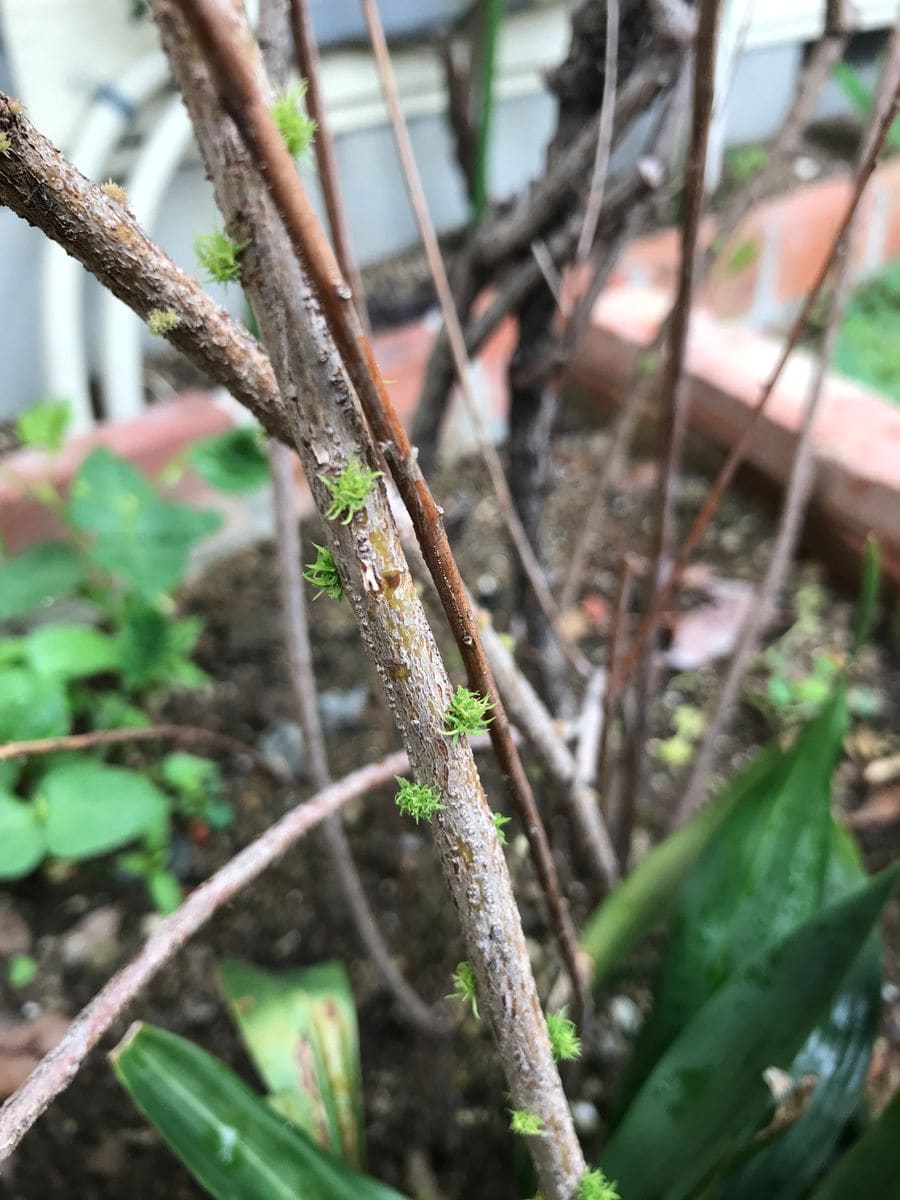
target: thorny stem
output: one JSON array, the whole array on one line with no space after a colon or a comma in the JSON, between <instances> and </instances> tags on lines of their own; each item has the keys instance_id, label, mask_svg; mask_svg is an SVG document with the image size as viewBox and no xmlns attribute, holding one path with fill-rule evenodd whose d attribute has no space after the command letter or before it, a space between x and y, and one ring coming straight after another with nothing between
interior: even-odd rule
<instances>
[{"instance_id":1,"label":"thorny stem","mask_svg":"<svg viewBox=\"0 0 900 1200\"><path fill-rule=\"evenodd\" d=\"M164 919L133 960L115 974L73 1021L63 1039L41 1061L28 1078L0 1109L0 1162L7 1158L56 1096L68 1086L95 1045L124 1012L128 1005L168 961L225 905L315 826L337 813L343 805L379 787L391 783L395 775L408 769L408 756L401 751L350 774L288 811L285 815L194 890L174 913Z\"/></svg>"},{"instance_id":2,"label":"thorny stem","mask_svg":"<svg viewBox=\"0 0 900 1200\"><path fill-rule=\"evenodd\" d=\"M239 129L280 214L294 250L310 276L357 397L408 511L465 665L472 690L491 697L495 708L490 737L525 831L575 994L584 998L584 983L578 963L577 939L530 784L517 752L465 593L465 589L437 507L393 404L344 280L269 111L246 50L237 16L223 8L223 0L195 0L185 6L200 43L208 54L226 107Z\"/></svg>"},{"instance_id":3,"label":"thorny stem","mask_svg":"<svg viewBox=\"0 0 900 1200\"><path fill-rule=\"evenodd\" d=\"M675 516L679 471L688 415L686 357L689 323L693 302L697 262L697 243L705 199L707 153L713 108L719 0L700 0L694 58L690 142L684 180L684 212L682 224L678 287L671 320L660 391L659 454L660 465L650 585L652 595L662 587L671 546L676 535ZM658 613L646 634L639 665L635 724L631 731L633 767L624 798L618 846L620 862L627 865L634 814L642 791L646 762L646 745L656 666L654 656Z\"/></svg>"},{"instance_id":4,"label":"thorny stem","mask_svg":"<svg viewBox=\"0 0 900 1200\"><path fill-rule=\"evenodd\" d=\"M789 331L781 355L767 380L738 440L734 444L707 494L706 498L679 550L666 581L656 593L626 655L611 681L611 689L617 695L630 674L660 616L669 602L689 558L695 552L743 458L767 404L793 351L801 340L813 307L828 276L837 249L856 212L867 184L875 168L882 145L896 115L898 98L897 93L880 119L876 133L861 168L857 171L852 195L839 228L834 237L829 251Z\"/></svg>"},{"instance_id":5,"label":"thorny stem","mask_svg":"<svg viewBox=\"0 0 900 1200\"><path fill-rule=\"evenodd\" d=\"M590 670L588 662L560 629L558 611L542 569L517 512L500 458L488 434L473 387L464 334L438 240L431 217L402 108L381 20L374 0L361 0L381 86L387 107L403 176L437 294L456 374L469 418L473 425L479 450L496 496L500 513L536 598L560 646L571 663L584 675Z\"/></svg>"},{"instance_id":6,"label":"thorny stem","mask_svg":"<svg viewBox=\"0 0 900 1200\"><path fill-rule=\"evenodd\" d=\"M287 663L298 721L302 731L313 785L318 792L332 783L317 700L318 695L311 649L305 599L300 571L301 551L295 499L292 452L280 444L271 443L269 453L273 484L280 596L287 654ZM394 964L366 896L340 816L335 815L324 822L324 834L341 890L360 941L400 1007L417 1027L431 1034L444 1030L445 1026L422 1001Z\"/></svg>"},{"instance_id":7,"label":"thorny stem","mask_svg":"<svg viewBox=\"0 0 900 1200\"><path fill-rule=\"evenodd\" d=\"M481 1005L492 1029L513 1102L543 1116L549 1135L531 1148L546 1200L570 1200L584 1171L584 1161L552 1054L506 864L467 740L454 747L442 732L452 690L406 564L383 484L378 481L349 526L329 521L326 533L368 654L377 668L396 722L409 753L414 781L439 793L446 809L433 816L431 829L477 976ZM349 383L369 394L365 410L376 437L402 479L405 467L409 502L418 498L421 478L406 459L410 449L397 419L372 402L373 380L367 375L371 352L361 338L359 323L317 224L296 226L297 215L312 219L292 163L278 156L284 151L267 109L268 87L261 72L257 48L235 3L190 4L191 15L212 18L203 30L224 38L236 57L227 64L250 89L246 104L229 90L229 107L264 130L266 180L255 169L244 138L226 115L205 62L174 0L152 0L152 7L193 121L230 235L252 241L245 254L243 280L290 406L295 442L320 513L330 500L320 475L340 470L350 457L371 465L365 427ZM313 294L299 273L295 250L311 234L303 262L318 279L321 298L354 371L349 378ZM419 534L434 546L439 516L422 482L424 518ZM287 219L283 227L268 192L275 182ZM458 574L448 549L440 567Z\"/></svg>"},{"instance_id":8,"label":"thorny stem","mask_svg":"<svg viewBox=\"0 0 900 1200\"><path fill-rule=\"evenodd\" d=\"M781 516L769 564L739 635L739 640L728 666L714 713L710 721L686 786L672 820L673 825L682 824L703 803L720 737L728 725L748 671L753 663L772 610L792 560L815 479L815 448L813 433L839 331L842 325L852 279L851 270L859 224L857 215L848 226L835 255L833 289L806 401ZM885 107L896 92L900 70L900 26L899 22L894 29L882 73L871 122L862 144L860 165L877 132L878 124Z\"/></svg>"}]
</instances>

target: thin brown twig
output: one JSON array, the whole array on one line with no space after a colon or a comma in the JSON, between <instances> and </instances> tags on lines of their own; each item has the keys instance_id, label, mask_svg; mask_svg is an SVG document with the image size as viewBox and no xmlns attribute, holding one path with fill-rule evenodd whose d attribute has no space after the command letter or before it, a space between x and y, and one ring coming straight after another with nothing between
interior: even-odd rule
<instances>
[{"instance_id":1,"label":"thin brown twig","mask_svg":"<svg viewBox=\"0 0 900 1200\"><path fill-rule=\"evenodd\" d=\"M456 374L467 415L474 429L477 445L497 500L500 514L535 596L548 623L565 655L583 676L589 672L590 664L561 629L558 610L542 569L518 514L500 457L488 433L472 383L471 370L461 323L422 183L401 103L382 23L374 0L361 0L382 91L387 107L402 173L437 294Z\"/></svg>"},{"instance_id":2,"label":"thin brown twig","mask_svg":"<svg viewBox=\"0 0 900 1200\"><path fill-rule=\"evenodd\" d=\"M806 400L781 515L769 564L739 635L738 642L727 669L717 703L678 806L672 818L672 826L684 823L704 801L719 739L728 726L748 672L756 656L773 607L782 587L795 551L815 480L815 448L813 433L849 295L852 280L851 269L859 227L858 213L848 226L834 259L833 290ZM897 90L900 67L900 21L893 32L873 109L873 116L858 158L861 165L876 133L881 115Z\"/></svg>"},{"instance_id":3,"label":"thin brown twig","mask_svg":"<svg viewBox=\"0 0 900 1200\"><path fill-rule=\"evenodd\" d=\"M695 288L698 237L705 201L707 152L713 110L719 0L700 0L694 53L691 134L684 183L684 201L678 282L660 388L659 457L660 466L650 584L652 596L662 587L676 531L675 514L683 445L687 426L689 400L686 370L687 341ZM657 625L654 617L647 632L638 664L636 720L630 732L633 765L623 800L617 846L621 864L627 864L630 852L631 834L646 768L646 745L656 666L654 656Z\"/></svg>"},{"instance_id":4,"label":"thin brown twig","mask_svg":"<svg viewBox=\"0 0 900 1200\"><path fill-rule=\"evenodd\" d=\"M162 967L219 911L310 830L351 801L387 783L408 769L407 755L401 751L350 774L292 809L194 890L174 913L164 919L131 962L115 974L73 1021L63 1039L40 1062L28 1078L0 1109L0 1161L7 1158L56 1096L68 1086L93 1048Z\"/></svg>"},{"instance_id":5,"label":"thin brown twig","mask_svg":"<svg viewBox=\"0 0 900 1200\"><path fill-rule=\"evenodd\" d=\"M166 741L185 746L197 747L205 745L230 755L247 758L259 770L280 784L290 782L283 773L255 748L225 734L203 728L170 724L158 724L142 727L93 731L50 738L12 742L0 746L0 762L19 758L36 757L59 752L85 750L145 741Z\"/></svg>"},{"instance_id":6,"label":"thin brown twig","mask_svg":"<svg viewBox=\"0 0 900 1200\"><path fill-rule=\"evenodd\" d=\"M370 332L363 284L352 248L352 243L340 186L335 149L322 91L319 53L312 20L309 0L290 0L290 5L294 39L300 70L307 84L306 102L309 115L317 123L313 145L318 171L318 176L336 256L344 276L351 288L363 327Z\"/></svg>"},{"instance_id":7,"label":"thin brown twig","mask_svg":"<svg viewBox=\"0 0 900 1200\"><path fill-rule=\"evenodd\" d=\"M572 975L574 992L586 999L576 936L532 790L510 734L510 728L486 658L457 565L444 530L440 512L417 463L351 299L351 293L340 272L262 94L252 65L245 53L237 15L214 0L192 0L186 12L210 60L226 109L238 127L280 214L293 247L310 276L356 394L409 513L469 676L470 687L492 700L491 740L524 828L566 966ZM541 1159L546 1170L557 1170L552 1160Z\"/></svg>"},{"instance_id":8,"label":"thin brown twig","mask_svg":"<svg viewBox=\"0 0 900 1200\"><path fill-rule=\"evenodd\" d=\"M861 170L857 171L852 195L828 253L790 329L781 354L770 375L762 387L757 402L740 435L727 456L679 550L666 581L653 597L646 616L637 632L627 655L609 684L614 693L618 694L643 650L651 630L669 602L686 563L701 541L726 491L743 459L759 421L789 359L802 337L814 305L828 276L836 250L856 212L863 194L876 165L882 145L896 114L897 96L880 120L875 139L867 154Z\"/></svg>"},{"instance_id":9,"label":"thin brown twig","mask_svg":"<svg viewBox=\"0 0 900 1200\"><path fill-rule=\"evenodd\" d=\"M631 596L636 562L631 554L625 553L622 558L616 595L614 602L610 624L606 659L607 679L614 674L619 658ZM609 741L615 708L611 696L611 690L607 685L603 695L604 709L602 719L600 744L598 749L595 778L598 791L607 821L611 823L614 829L620 825L620 820L613 821L608 792L609 781L608 762Z\"/></svg>"},{"instance_id":10,"label":"thin brown twig","mask_svg":"<svg viewBox=\"0 0 900 1200\"><path fill-rule=\"evenodd\" d=\"M294 486L293 455L286 447L272 442L269 455L273 485L279 584L288 666L297 717L303 736L313 785L318 792L327 788L332 782L318 704L318 692L312 658L305 599L299 568L301 551ZM449 1031L450 1025L439 1019L422 1000L394 964L365 893L340 816L335 815L324 822L324 835L340 888L361 943L401 1009L416 1027L430 1034Z\"/></svg>"},{"instance_id":11,"label":"thin brown twig","mask_svg":"<svg viewBox=\"0 0 900 1200\"><path fill-rule=\"evenodd\" d=\"M612 142L618 71L619 17L619 0L606 0L606 36L603 89L597 135L597 142L588 199L575 253L575 264L580 265L588 260L595 240L603 202Z\"/></svg>"}]
</instances>

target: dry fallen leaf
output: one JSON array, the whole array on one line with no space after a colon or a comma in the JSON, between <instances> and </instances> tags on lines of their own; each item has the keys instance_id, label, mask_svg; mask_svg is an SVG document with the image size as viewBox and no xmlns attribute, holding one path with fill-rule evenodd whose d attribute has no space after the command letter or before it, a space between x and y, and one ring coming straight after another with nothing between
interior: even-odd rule
<instances>
[{"instance_id":1,"label":"dry fallen leaf","mask_svg":"<svg viewBox=\"0 0 900 1200\"><path fill-rule=\"evenodd\" d=\"M740 631L754 601L754 589L745 581L718 579L709 581L703 586L711 601L689 611L669 614L669 623L672 636L665 658L666 664L677 671L691 671L730 654L735 648Z\"/></svg>"},{"instance_id":2,"label":"dry fallen leaf","mask_svg":"<svg viewBox=\"0 0 900 1200\"><path fill-rule=\"evenodd\" d=\"M43 1056L56 1046L68 1029L69 1021L59 1014L45 1013L30 1021L0 1026L0 1099L5 1099L21 1085Z\"/></svg>"}]
</instances>

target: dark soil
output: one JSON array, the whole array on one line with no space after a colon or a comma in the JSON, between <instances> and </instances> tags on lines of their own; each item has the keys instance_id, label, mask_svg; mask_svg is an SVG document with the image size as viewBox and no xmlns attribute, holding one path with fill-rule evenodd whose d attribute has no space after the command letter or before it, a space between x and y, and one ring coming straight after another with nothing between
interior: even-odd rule
<instances>
[{"instance_id":1,"label":"dark soil","mask_svg":"<svg viewBox=\"0 0 900 1200\"><path fill-rule=\"evenodd\" d=\"M215 959L229 953L277 970L338 958L348 966L360 1016L369 1170L408 1194L410 1152L423 1152L448 1200L516 1197L504 1083L483 1028L461 1013L453 1036L433 1042L405 1026L359 949L318 837L309 837L223 912L159 975L101 1046L107 1052L133 1019L150 1020L195 1040L256 1082L217 992ZM100 1050L25 1140L0 1187L0 1195L21 1200L111 1200L136 1194L144 1200L186 1200L203 1194L124 1098ZM217 728L252 743L275 721L291 718L291 701L281 646L272 548L263 544L213 567L183 595L183 608L206 618L199 660L214 680L206 689L160 702L160 717ZM2 994L7 1020L48 1010L74 1014L137 948L152 917L140 890L126 890L99 864L65 876L37 875L12 891L8 904L29 925L40 974L27 988ZM427 1001L441 1002L463 950L427 831L401 819L385 791L353 806L345 815L366 888L396 959ZM653 470L641 466L630 471L613 499L576 613L587 652L602 661L604 606L611 606L621 553L645 548L650 530ZM435 491L468 507L469 518L456 540L464 571L507 629L509 560L493 502L476 467L467 462L445 472ZM839 782L838 803L851 809L866 797L861 768L900 749L896 655L880 640L863 655L858 674L875 699L873 716L857 723ZM581 436L561 439L556 449L554 489L546 512L545 547L557 587L592 490L604 439ZM239 815L234 829L203 844L182 838L177 855L187 886L201 879L282 813L288 799L259 774L233 767L229 787ZM725 504L698 557L722 577L758 581L772 541L773 517L762 502L735 494ZM323 599L311 607L316 671L325 688L348 688L371 681L348 609ZM797 568L787 594L793 597L801 584L819 589L818 621L796 648L792 668L802 673L818 651L846 649L852 617L852 600L829 586L820 568L806 561ZM603 1008L598 1031L569 1087L583 1123L602 1115L608 1086L626 1051L625 1037ZM543 995L559 972L520 835L511 832L508 852ZM397 745L387 716L372 688L364 722L329 739L335 776L380 756ZM669 676L652 712L653 752L670 734L677 705L712 706L720 663ZM552 792L541 788L563 877L578 921L583 921L594 899L578 875L577 852ZM676 800L681 772L653 756L637 842L645 847ZM86 913L107 906L121 914L121 928L111 947L71 962L70 930ZM759 711L744 705L734 731L723 743L720 770L725 776L773 732ZM699 473L685 480L682 516L696 509L709 483ZM873 866L898 850L882 828L869 848ZM503 807L499 782L485 760L485 781L498 809ZM897 980L897 917L891 925L889 973ZM792 625L795 613L785 607L772 637ZM456 652L447 646L448 663L459 677ZM585 1136L587 1149L597 1149L597 1130ZM641 980L625 989L642 999ZM308 527L305 544L318 534Z\"/></svg>"}]
</instances>

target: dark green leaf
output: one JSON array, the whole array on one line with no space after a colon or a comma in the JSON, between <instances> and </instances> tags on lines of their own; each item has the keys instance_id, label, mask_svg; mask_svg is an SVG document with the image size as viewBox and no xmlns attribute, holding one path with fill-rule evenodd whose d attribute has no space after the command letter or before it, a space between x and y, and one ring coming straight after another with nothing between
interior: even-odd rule
<instances>
[{"instance_id":1,"label":"dark green leaf","mask_svg":"<svg viewBox=\"0 0 900 1200\"><path fill-rule=\"evenodd\" d=\"M191 546L218 527L220 519L217 514L162 500L147 479L129 464L103 448L93 451L83 463L73 483L68 506L69 517L74 525L94 539L90 553L95 562L145 597L153 597L170 590L183 579Z\"/></svg>"},{"instance_id":2,"label":"dark green leaf","mask_svg":"<svg viewBox=\"0 0 900 1200\"><path fill-rule=\"evenodd\" d=\"M872 932L844 981L825 1020L812 1033L790 1066L789 1074L795 1081L812 1074L818 1081L807 1109L797 1122L751 1158L714 1193L716 1200L801 1200L830 1161L842 1131L860 1104L881 1008L881 957L878 931ZM867 879L850 836L835 823L825 889L828 904L846 898Z\"/></svg>"},{"instance_id":3,"label":"dark green leaf","mask_svg":"<svg viewBox=\"0 0 900 1200\"><path fill-rule=\"evenodd\" d=\"M0 879L20 878L30 873L44 858L46 851L44 833L37 812L32 805L23 803L10 795L0 791Z\"/></svg>"},{"instance_id":4,"label":"dark green leaf","mask_svg":"<svg viewBox=\"0 0 900 1200\"><path fill-rule=\"evenodd\" d=\"M740 968L697 1013L656 1066L624 1116L602 1159L603 1168L629 1200L683 1200L701 1186L716 1166L753 1133L771 1105L762 1074L769 1066L788 1067L811 1031L825 1015L900 876L899 866L880 874L845 900L825 909Z\"/></svg>"},{"instance_id":5,"label":"dark green leaf","mask_svg":"<svg viewBox=\"0 0 900 1200\"><path fill-rule=\"evenodd\" d=\"M58 766L41 780L38 791L39 800L46 812L45 826L48 852L59 858L76 860L106 853L140 837L158 832L167 822L168 806L165 796L144 776L135 771L109 766L94 759Z\"/></svg>"},{"instance_id":6,"label":"dark green leaf","mask_svg":"<svg viewBox=\"0 0 900 1200\"><path fill-rule=\"evenodd\" d=\"M164 914L169 914L175 911L183 901L183 893L178 879L166 869L152 872L147 882L148 890L156 908Z\"/></svg>"},{"instance_id":7,"label":"dark green leaf","mask_svg":"<svg viewBox=\"0 0 900 1200\"><path fill-rule=\"evenodd\" d=\"M20 415L17 420L16 425L18 435L24 446L42 448L54 452L58 451L63 443L71 421L71 409L69 403L64 400L46 399Z\"/></svg>"},{"instance_id":8,"label":"dark green leaf","mask_svg":"<svg viewBox=\"0 0 900 1200\"><path fill-rule=\"evenodd\" d=\"M38 674L64 681L87 677L116 669L119 664L119 651L114 639L90 626L62 623L54 623L35 630L27 639L27 660L32 669Z\"/></svg>"},{"instance_id":9,"label":"dark green leaf","mask_svg":"<svg viewBox=\"0 0 900 1200\"><path fill-rule=\"evenodd\" d=\"M850 63L838 62L833 69L833 78L850 102L861 116L867 117L872 110L873 102L873 94L866 85L858 71Z\"/></svg>"},{"instance_id":10,"label":"dark green leaf","mask_svg":"<svg viewBox=\"0 0 900 1200\"><path fill-rule=\"evenodd\" d=\"M767 748L713 801L700 810L689 822L653 849L598 908L590 919L582 937L582 946L592 959L594 986L600 985L638 942L669 914L667 905L698 858L734 807L740 804L753 802L751 797L769 792L771 779L781 771L782 751L774 744Z\"/></svg>"},{"instance_id":11,"label":"dark green leaf","mask_svg":"<svg viewBox=\"0 0 900 1200\"><path fill-rule=\"evenodd\" d=\"M116 1075L136 1103L199 1182L217 1200L403 1200L398 1193L321 1152L309 1138L283 1120L222 1063L189 1042L151 1026L135 1026L111 1056Z\"/></svg>"},{"instance_id":12,"label":"dark green leaf","mask_svg":"<svg viewBox=\"0 0 900 1200\"><path fill-rule=\"evenodd\" d=\"M231 958L221 964L222 985L231 1011L249 1051L279 1110L313 1138L322 1148L356 1166L362 1163L361 1081L355 1008L346 975L340 964L332 963L277 976Z\"/></svg>"},{"instance_id":13,"label":"dark green leaf","mask_svg":"<svg viewBox=\"0 0 900 1200\"><path fill-rule=\"evenodd\" d=\"M65 693L57 680L43 677L23 667L0 671L0 743L60 736L68 732L70 725L70 711Z\"/></svg>"},{"instance_id":14,"label":"dark green leaf","mask_svg":"<svg viewBox=\"0 0 900 1200\"><path fill-rule=\"evenodd\" d=\"M85 563L81 556L69 546L60 542L43 542L10 560L0 563L0 620L24 616L77 589L85 576Z\"/></svg>"},{"instance_id":15,"label":"dark green leaf","mask_svg":"<svg viewBox=\"0 0 900 1200\"><path fill-rule=\"evenodd\" d=\"M843 1157L824 1182L813 1194L811 1200L900 1200L900 1092L881 1115Z\"/></svg>"},{"instance_id":16,"label":"dark green leaf","mask_svg":"<svg viewBox=\"0 0 900 1200\"><path fill-rule=\"evenodd\" d=\"M855 619L851 653L856 653L869 638L874 620L881 580L880 546L877 540L871 536L867 539L864 557L860 594Z\"/></svg>"},{"instance_id":17,"label":"dark green leaf","mask_svg":"<svg viewBox=\"0 0 900 1200\"><path fill-rule=\"evenodd\" d=\"M201 620L193 617L173 619L154 605L141 601L136 601L128 605L118 635L123 681L127 688L142 691L160 683L169 687L194 686L206 681L207 676L185 658L193 649L202 627Z\"/></svg>"},{"instance_id":18,"label":"dark green leaf","mask_svg":"<svg viewBox=\"0 0 900 1200\"><path fill-rule=\"evenodd\" d=\"M820 909L831 841L830 782L847 723L844 687L839 685L832 700L780 759L780 764L752 794L752 802L734 807L688 878L676 903L651 1017L640 1036L617 1097L616 1111L623 1110L663 1053L698 1010L742 965L756 956L764 946L773 944Z\"/></svg>"},{"instance_id":19,"label":"dark green leaf","mask_svg":"<svg viewBox=\"0 0 900 1200\"><path fill-rule=\"evenodd\" d=\"M198 442L190 451L189 459L193 467L208 484L224 493L243 494L256 490L268 482L269 478L268 460L261 442L260 433L253 427L241 426L221 435Z\"/></svg>"}]
</instances>

